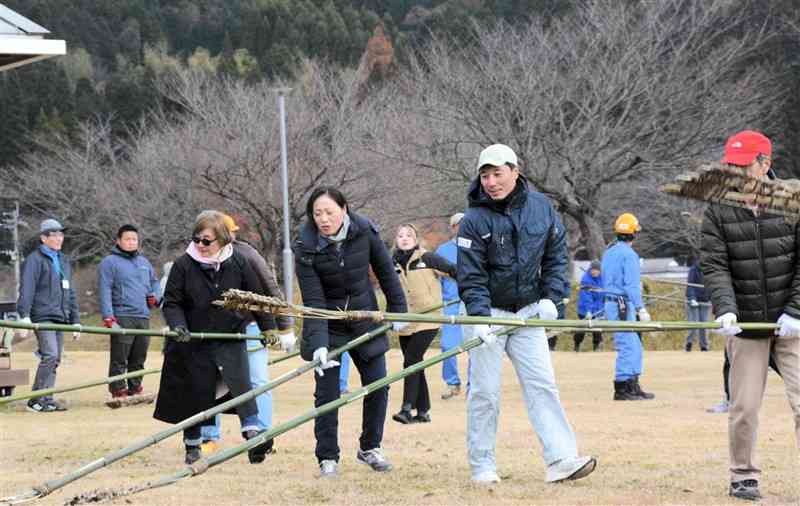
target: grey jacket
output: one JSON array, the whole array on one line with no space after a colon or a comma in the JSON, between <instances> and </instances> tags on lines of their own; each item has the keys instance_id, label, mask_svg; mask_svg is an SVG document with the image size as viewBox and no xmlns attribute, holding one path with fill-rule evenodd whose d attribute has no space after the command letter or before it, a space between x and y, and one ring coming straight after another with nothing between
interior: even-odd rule
<instances>
[{"instance_id":1,"label":"grey jacket","mask_svg":"<svg viewBox=\"0 0 800 506\"><path fill-rule=\"evenodd\" d=\"M28 255L23 263L19 297L17 309L21 317L30 317L32 322L75 323L80 323L79 310L75 291L72 281L72 271L69 258L59 252L59 259L62 272L60 275L53 265L53 261L45 254L41 246Z\"/></svg>"}]
</instances>

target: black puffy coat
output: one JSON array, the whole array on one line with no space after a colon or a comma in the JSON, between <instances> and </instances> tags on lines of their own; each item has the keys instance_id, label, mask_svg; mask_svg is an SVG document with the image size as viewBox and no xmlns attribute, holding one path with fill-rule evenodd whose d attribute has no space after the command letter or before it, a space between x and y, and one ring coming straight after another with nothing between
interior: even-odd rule
<instances>
[{"instance_id":1,"label":"black puffy coat","mask_svg":"<svg viewBox=\"0 0 800 506\"><path fill-rule=\"evenodd\" d=\"M710 294L715 314L735 313L739 322L775 322L783 312L800 319L800 266L798 262L798 226L780 216L765 214L757 216L748 209L712 204L706 210L702 227L701 265L706 289ZM769 337L774 335L774 331L742 332L741 337Z\"/></svg>"},{"instance_id":2,"label":"black puffy coat","mask_svg":"<svg viewBox=\"0 0 800 506\"><path fill-rule=\"evenodd\" d=\"M275 329L275 322L271 316L263 313L245 314L228 310L212 304L224 291L234 288L264 294L263 289L253 269L242 255L235 250L233 255L221 264L219 272L205 268L186 253L176 260L170 272L164 295L163 315L170 328L184 327L193 332L244 333L248 323L254 319L262 330ZM194 339L185 343L167 339L164 350L164 361L154 418L171 423L176 423L215 405L217 369L213 354L226 354L226 360L238 374L232 374L235 384L228 386L233 393L250 390L249 368L245 340L210 341ZM251 400L236 409L244 416L257 413L256 401Z\"/></svg>"},{"instance_id":3,"label":"black puffy coat","mask_svg":"<svg viewBox=\"0 0 800 506\"><path fill-rule=\"evenodd\" d=\"M335 244L320 240L318 230L313 222L304 222L294 249L296 264L296 272L304 305L323 309L375 310L379 309L373 286L369 278L369 269L372 268L386 297L386 312L407 312L406 300L387 248L380 239L377 227L364 217L351 212L349 230L339 249ZM317 348L326 347L330 350L343 345L380 325L375 322L305 319L303 323L303 336L301 342L301 353L304 359L312 361L313 353ZM367 361L386 352L389 346L387 337L384 333L360 345L354 350Z\"/></svg>"},{"instance_id":4,"label":"black puffy coat","mask_svg":"<svg viewBox=\"0 0 800 506\"><path fill-rule=\"evenodd\" d=\"M490 308L494 307L514 312L543 298L547 298L556 303L568 296L566 272L568 261L565 229L551 203L545 196L529 188L526 179L520 175L515 191L508 197L507 205L496 203L483 190L478 177L472 182L468 195L469 206L461 223L456 241L458 247L457 278L460 296L470 316L490 316Z\"/></svg>"}]
</instances>

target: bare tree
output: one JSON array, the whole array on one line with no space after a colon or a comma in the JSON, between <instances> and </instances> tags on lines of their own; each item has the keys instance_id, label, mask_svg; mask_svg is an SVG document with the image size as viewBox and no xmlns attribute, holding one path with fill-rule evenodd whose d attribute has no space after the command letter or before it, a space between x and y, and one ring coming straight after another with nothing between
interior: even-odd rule
<instances>
[{"instance_id":1,"label":"bare tree","mask_svg":"<svg viewBox=\"0 0 800 506\"><path fill-rule=\"evenodd\" d=\"M69 228L68 245L73 257L80 260L106 254L113 243L117 229L124 223L133 223L142 228L144 245L155 259L160 259L183 238L187 237L186 225L198 209L191 195L191 185L179 175L164 170L163 160L131 162L130 153L136 153L141 134L132 136L130 141L123 143L113 136L110 120L98 119L82 125L76 140L60 137L36 139L36 148L24 157L22 165L8 169L7 181L9 193L20 202L33 219L55 216ZM30 227L29 236L37 235L38 227Z\"/></svg>"},{"instance_id":2,"label":"bare tree","mask_svg":"<svg viewBox=\"0 0 800 506\"><path fill-rule=\"evenodd\" d=\"M561 212L578 228L587 256L598 257L605 246L604 235L612 216L607 212L621 202L635 203L629 191L657 174L674 174L676 170L693 166L732 131L746 126L757 127L782 105L786 93L772 71L754 58L776 32L771 19L755 25L744 3L719 0L691 0L635 1L593 0L580 4L572 15L555 20L546 27L537 22L519 28L503 25L489 30L476 25L474 45L459 48L441 38L420 53L393 93L399 97L387 112L386 129L377 150L389 160L403 160L426 172L436 172L442 194L463 193L465 182L474 177L474 161L480 148L497 141L511 145L521 158L524 172L537 188L552 198Z\"/></svg>"}]
</instances>

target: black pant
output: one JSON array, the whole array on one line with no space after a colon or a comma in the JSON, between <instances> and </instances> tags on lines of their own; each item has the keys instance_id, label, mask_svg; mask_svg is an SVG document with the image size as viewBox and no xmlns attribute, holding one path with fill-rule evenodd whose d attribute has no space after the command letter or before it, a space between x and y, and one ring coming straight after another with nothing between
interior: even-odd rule
<instances>
[{"instance_id":1,"label":"black pant","mask_svg":"<svg viewBox=\"0 0 800 506\"><path fill-rule=\"evenodd\" d=\"M110 353L109 376L114 376L143 369L150 341L150 336L134 336L112 335L110 339ZM149 329L149 319L119 316L118 321L121 327L131 329ZM142 377L136 377L127 379L127 391L133 391L139 388L142 382ZM126 389L126 380L112 382L109 387L111 393Z\"/></svg>"},{"instance_id":2,"label":"black pant","mask_svg":"<svg viewBox=\"0 0 800 506\"><path fill-rule=\"evenodd\" d=\"M388 385L364 397L362 415L362 432L359 440L361 450L365 451L379 447L382 440L388 400ZM338 445L338 409L326 414L315 418L314 430L316 439L316 447L315 454L319 462L326 460L334 460L338 462L340 454L340 449ZM315 407L319 407L340 397L339 379L339 366L325 370L322 377L315 373ZM386 357L382 354L367 361L362 358L358 352L352 352L350 356L360 375L362 386L376 381L386 376Z\"/></svg>"},{"instance_id":3,"label":"black pant","mask_svg":"<svg viewBox=\"0 0 800 506\"><path fill-rule=\"evenodd\" d=\"M729 375L730 369L730 363L729 358L727 353L727 349L725 349L724 356L723 372L724 388L726 400L730 401ZM769 361L769 367L773 369L779 376L782 376L780 372L772 354L770 352Z\"/></svg>"},{"instance_id":4,"label":"black pant","mask_svg":"<svg viewBox=\"0 0 800 506\"><path fill-rule=\"evenodd\" d=\"M431 407L429 391L424 370L409 376L404 379L403 410L417 409L419 413L428 412ZM404 357L403 367L407 368L422 361L425 353L432 342L439 329L430 329L417 332L407 336L400 336L399 340Z\"/></svg>"},{"instance_id":5,"label":"black pant","mask_svg":"<svg viewBox=\"0 0 800 506\"><path fill-rule=\"evenodd\" d=\"M548 338L548 344L550 351L554 351L557 345L558 337L557 335Z\"/></svg>"},{"instance_id":6,"label":"black pant","mask_svg":"<svg viewBox=\"0 0 800 506\"><path fill-rule=\"evenodd\" d=\"M583 341L585 333L584 331L578 331L574 333L574 343L575 351L579 351L581 345ZM603 340L602 333L598 332L592 332L593 350L597 350L602 342ZM578 319L583 320L586 315L578 314Z\"/></svg>"}]
</instances>

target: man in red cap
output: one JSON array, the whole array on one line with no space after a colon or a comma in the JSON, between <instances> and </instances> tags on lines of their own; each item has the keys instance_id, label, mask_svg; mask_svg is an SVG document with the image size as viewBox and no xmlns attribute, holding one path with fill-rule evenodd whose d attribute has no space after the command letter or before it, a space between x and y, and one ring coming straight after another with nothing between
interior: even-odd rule
<instances>
[{"instance_id":1,"label":"man in red cap","mask_svg":"<svg viewBox=\"0 0 800 506\"><path fill-rule=\"evenodd\" d=\"M712 203L706 210L702 227L701 266L717 319L722 328L716 332L726 337L726 351L730 361L729 449L731 465L730 495L741 499L756 500L761 498L758 481L760 471L754 462L759 411L765 388L770 352L783 376L787 396L793 411L797 442L800 443L800 260L797 253L798 224L777 215L766 214L756 206L741 208ZM727 140L722 162L747 170L749 176L758 179L766 178L770 174L772 149L770 140L760 132L741 131ZM780 328L775 331L742 331L736 322L777 322Z\"/></svg>"}]
</instances>

